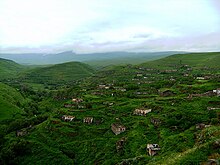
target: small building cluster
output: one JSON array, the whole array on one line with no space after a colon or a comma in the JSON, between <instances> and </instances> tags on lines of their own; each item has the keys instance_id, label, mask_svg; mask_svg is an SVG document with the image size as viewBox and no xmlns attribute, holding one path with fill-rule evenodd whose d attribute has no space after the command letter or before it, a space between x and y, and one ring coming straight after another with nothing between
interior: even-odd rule
<instances>
[{"instance_id":1,"label":"small building cluster","mask_svg":"<svg viewBox=\"0 0 220 165\"><path fill-rule=\"evenodd\" d=\"M147 113L151 112L151 109L143 110L145 109L134 109L136 110L132 113L135 115L146 116Z\"/></svg>"},{"instance_id":2,"label":"small building cluster","mask_svg":"<svg viewBox=\"0 0 220 165\"><path fill-rule=\"evenodd\" d=\"M113 123L111 126L112 131L116 134L114 135L117 135L125 131L126 129L126 127L118 123Z\"/></svg>"},{"instance_id":3,"label":"small building cluster","mask_svg":"<svg viewBox=\"0 0 220 165\"><path fill-rule=\"evenodd\" d=\"M150 156L153 156L157 154L157 151L161 150L160 146L157 144L147 144L147 149Z\"/></svg>"}]
</instances>

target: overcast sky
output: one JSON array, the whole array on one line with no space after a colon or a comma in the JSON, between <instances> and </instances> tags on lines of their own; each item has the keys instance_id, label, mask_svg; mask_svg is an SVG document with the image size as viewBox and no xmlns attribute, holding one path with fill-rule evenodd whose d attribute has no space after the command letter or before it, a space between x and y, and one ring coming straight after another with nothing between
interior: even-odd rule
<instances>
[{"instance_id":1,"label":"overcast sky","mask_svg":"<svg viewBox=\"0 0 220 165\"><path fill-rule=\"evenodd\" d=\"M172 50L183 51L220 51L220 0L0 0L0 52L22 53L25 52L42 52L47 53L71 50L78 53L104 52L115 51L168 51Z\"/></svg>"}]
</instances>

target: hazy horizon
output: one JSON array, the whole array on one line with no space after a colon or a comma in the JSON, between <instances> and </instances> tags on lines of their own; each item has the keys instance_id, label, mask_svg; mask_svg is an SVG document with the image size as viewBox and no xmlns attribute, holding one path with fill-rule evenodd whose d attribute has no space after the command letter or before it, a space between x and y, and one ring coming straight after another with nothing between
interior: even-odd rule
<instances>
[{"instance_id":1,"label":"hazy horizon","mask_svg":"<svg viewBox=\"0 0 220 165\"><path fill-rule=\"evenodd\" d=\"M8 0L0 0L0 53L57 53L67 51L72 51L78 54L85 53L116 52L151 52L174 51L203 52L220 51L220 1L216 0L171 0L167 1L161 0L142 0L138 1L132 0L124 0L120 1L114 0L105 0L100 2L99 0L83 0L79 1L73 0L22 0L18 1Z\"/></svg>"}]
</instances>

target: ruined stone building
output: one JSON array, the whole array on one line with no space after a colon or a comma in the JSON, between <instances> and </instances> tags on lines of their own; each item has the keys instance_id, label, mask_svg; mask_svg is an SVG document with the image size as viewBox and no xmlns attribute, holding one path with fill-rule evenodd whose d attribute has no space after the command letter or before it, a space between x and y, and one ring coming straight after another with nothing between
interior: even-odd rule
<instances>
[{"instance_id":1,"label":"ruined stone building","mask_svg":"<svg viewBox=\"0 0 220 165\"><path fill-rule=\"evenodd\" d=\"M146 116L147 113L151 112L151 109L143 110L145 109L134 109L136 110L132 113L135 115Z\"/></svg>"},{"instance_id":2,"label":"ruined stone building","mask_svg":"<svg viewBox=\"0 0 220 165\"><path fill-rule=\"evenodd\" d=\"M161 150L160 146L157 144L147 144L147 149L150 156L153 156L157 154L157 151Z\"/></svg>"},{"instance_id":3,"label":"ruined stone building","mask_svg":"<svg viewBox=\"0 0 220 165\"><path fill-rule=\"evenodd\" d=\"M63 114L62 119L65 121L72 121L75 117L76 116L64 115Z\"/></svg>"},{"instance_id":4,"label":"ruined stone building","mask_svg":"<svg viewBox=\"0 0 220 165\"><path fill-rule=\"evenodd\" d=\"M93 121L93 117L85 117L83 120L84 123L91 124Z\"/></svg>"},{"instance_id":5,"label":"ruined stone building","mask_svg":"<svg viewBox=\"0 0 220 165\"><path fill-rule=\"evenodd\" d=\"M117 135L125 131L126 130L125 126L122 125L118 123L113 123L111 126L112 131L116 134L114 135Z\"/></svg>"}]
</instances>

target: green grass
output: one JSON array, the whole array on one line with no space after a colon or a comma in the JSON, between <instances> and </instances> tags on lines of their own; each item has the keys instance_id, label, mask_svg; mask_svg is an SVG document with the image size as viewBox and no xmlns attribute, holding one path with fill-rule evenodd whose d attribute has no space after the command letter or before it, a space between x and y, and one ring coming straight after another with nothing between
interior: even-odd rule
<instances>
[{"instance_id":1,"label":"green grass","mask_svg":"<svg viewBox=\"0 0 220 165\"><path fill-rule=\"evenodd\" d=\"M19 73L25 69L25 67L14 62L13 61L0 58L0 80L10 78L15 78L18 74Z\"/></svg>"},{"instance_id":2,"label":"green grass","mask_svg":"<svg viewBox=\"0 0 220 165\"><path fill-rule=\"evenodd\" d=\"M13 88L9 86L2 83L0 83L0 120L9 119L16 117L16 115L19 115L25 112L18 107L24 103L24 99L20 93Z\"/></svg>"},{"instance_id":3,"label":"green grass","mask_svg":"<svg viewBox=\"0 0 220 165\"><path fill-rule=\"evenodd\" d=\"M70 82L82 79L83 78L90 76L94 73L94 71L89 65L78 62L67 62L69 63L58 64L46 67L39 68L33 69L25 73L21 76L23 80L32 83L38 83L45 84L43 83L53 84L57 84L61 83L61 84Z\"/></svg>"},{"instance_id":4,"label":"green grass","mask_svg":"<svg viewBox=\"0 0 220 165\"><path fill-rule=\"evenodd\" d=\"M147 67L159 68L163 69L164 68L172 68L176 66L185 65L189 65L189 67L200 68L204 67L219 68L220 66L219 62L220 60L220 53L218 52L214 53L198 53L184 54L174 55L168 56L168 57L153 61L142 64L143 65Z\"/></svg>"}]
</instances>

